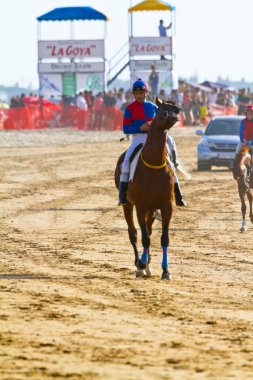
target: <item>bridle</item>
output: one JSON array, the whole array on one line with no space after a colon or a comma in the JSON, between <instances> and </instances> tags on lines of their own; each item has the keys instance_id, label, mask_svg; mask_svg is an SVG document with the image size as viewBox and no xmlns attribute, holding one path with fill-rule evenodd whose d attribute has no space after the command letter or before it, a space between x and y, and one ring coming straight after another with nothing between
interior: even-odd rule
<instances>
[{"instance_id":1,"label":"bridle","mask_svg":"<svg viewBox=\"0 0 253 380\"><path fill-rule=\"evenodd\" d=\"M171 110L168 110L158 109L156 115L160 115L166 120L173 118L174 119L178 119L177 114ZM166 158L165 161L160 165L152 165L146 162L143 157L141 152L140 156L142 161L145 166L149 168L158 170L163 168L167 165ZM169 170L173 173L173 169L172 171L169 165ZM173 175L175 174L171 174Z\"/></svg>"}]
</instances>

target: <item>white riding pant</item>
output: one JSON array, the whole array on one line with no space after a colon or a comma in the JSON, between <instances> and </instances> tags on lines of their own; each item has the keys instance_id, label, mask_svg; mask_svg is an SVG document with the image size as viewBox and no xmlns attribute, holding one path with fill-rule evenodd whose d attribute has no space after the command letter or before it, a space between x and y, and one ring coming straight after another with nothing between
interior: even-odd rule
<instances>
[{"instance_id":1,"label":"white riding pant","mask_svg":"<svg viewBox=\"0 0 253 380\"><path fill-rule=\"evenodd\" d=\"M129 148L126 153L121 169L120 182L127 182L129 181L130 163L130 158L135 148L140 144L145 144L147 138L147 134L146 133L144 134L136 134L132 136L132 142ZM167 144L166 149L166 153L167 157L166 157L169 164L173 170L174 174L174 182L178 184L178 178L176 174L176 170L173 163L170 159L170 150Z\"/></svg>"}]
</instances>

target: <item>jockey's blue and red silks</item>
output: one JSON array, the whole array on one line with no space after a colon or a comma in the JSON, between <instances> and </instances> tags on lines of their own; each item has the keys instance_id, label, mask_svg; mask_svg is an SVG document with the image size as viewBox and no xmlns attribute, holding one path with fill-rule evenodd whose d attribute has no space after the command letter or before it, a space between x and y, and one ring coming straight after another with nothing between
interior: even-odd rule
<instances>
[{"instance_id":1,"label":"jockey's blue and red silks","mask_svg":"<svg viewBox=\"0 0 253 380\"><path fill-rule=\"evenodd\" d=\"M135 101L129 105L127 107L125 110L123 124L123 130L125 134L131 134L146 133L148 132L143 132L139 129L143 124L147 122L152 121L156 114L158 107L154 104L145 100L144 103Z\"/></svg>"},{"instance_id":2,"label":"jockey's blue and red silks","mask_svg":"<svg viewBox=\"0 0 253 380\"><path fill-rule=\"evenodd\" d=\"M246 118L242 120L240 126L240 141L243 142L243 140L253 140L253 121L249 120Z\"/></svg>"}]
</instances>

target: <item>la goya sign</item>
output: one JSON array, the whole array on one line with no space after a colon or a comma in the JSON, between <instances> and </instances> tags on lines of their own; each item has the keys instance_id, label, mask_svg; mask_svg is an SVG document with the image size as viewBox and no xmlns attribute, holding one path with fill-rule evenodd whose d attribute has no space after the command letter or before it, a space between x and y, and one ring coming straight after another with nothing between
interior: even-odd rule
<instances>
[{"instance_id":1,"label":"la goya sign","mask_svg":"<svg viewBox=\"0 0 253 380\"><path fill-rule=\"evenodd\" d=\"M48 41L38 41L38 60L53 58L59 59L64 58L104 58L104 40L61 40L55 41L52 40Z\"/></svg>"},{"instance_id":2,"label":"la goya sign","mask_svg":"<svg viewBox=\"0 0 253 380\"><path fill-rule=\"evenodd\" d=\"M170 37L130 37L130 56L145 55L172 55L172 38Z\"/></svg>"}]
</instances>

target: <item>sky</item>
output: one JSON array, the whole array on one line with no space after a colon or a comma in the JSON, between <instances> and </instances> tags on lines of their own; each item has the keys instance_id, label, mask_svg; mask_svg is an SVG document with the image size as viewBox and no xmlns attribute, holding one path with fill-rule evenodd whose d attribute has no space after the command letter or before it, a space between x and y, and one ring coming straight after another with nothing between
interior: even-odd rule
<instances>
[{"instance_id":1,"label":"sky","mask_svg":"<svg viewBox=\"0 0 253 380\"><path fill-rule=\"evenodd\" d=\"M167 2L176 6L176 66L178 76L186 78L196 74L200 82L206 79L214 81L219 76L237 81L243 78L247 81L253 81L252 46L252 32L253 0L195 0L168 0ZM11 86L17 83L21 86L30 86L38 89L37 58L37 17L57 7L72 6L91 6L108 15L111 19L107 24L106 56L109 60L128 39L128 8L141 2L141 0L1 0L0 25L0 45L1 49L0 70L0 85ZM158 28L159 20L163 19L165 25L170 23L170 12L134 12L133 17L134 36L158 36ZM41 22L41 39L69 39L69 22ZM103 22L97 21L75 22L75 37L79 39L103 38ZM121 76L122 79L128 79L128 71Z\"/></svg>"}]
</instances>

